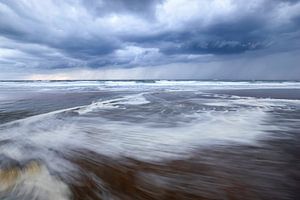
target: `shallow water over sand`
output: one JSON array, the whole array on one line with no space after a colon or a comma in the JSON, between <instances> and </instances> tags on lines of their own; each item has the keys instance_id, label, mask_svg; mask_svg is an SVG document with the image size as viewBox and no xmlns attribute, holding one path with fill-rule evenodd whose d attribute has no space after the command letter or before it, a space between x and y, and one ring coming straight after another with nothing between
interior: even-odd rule
<instances>
[{"instance_id":1,"label":"shallow water over sand","mask_svg":"<svg viewBox=\"0 0 300 200\"><path fill-rule=\"evenodd\" d=\"M0 88L2 95L0 102L0 195L1 199L222 199L295 199L299 197L300 157L300 100L293 98L276 98L276 93L270 98L244 94L250 88L252 93L256 90L277 88L299 92L299 83L256 82L252 83L236 82L199 82L195 81L183 82L170 81L150 82L114 82L81 81L77 82L30 82L24 83L2 82ZM238 90L243 91L243 95L239 96ZM236 91L233 96L228 91Z\"/></svg>"}]
</instances>

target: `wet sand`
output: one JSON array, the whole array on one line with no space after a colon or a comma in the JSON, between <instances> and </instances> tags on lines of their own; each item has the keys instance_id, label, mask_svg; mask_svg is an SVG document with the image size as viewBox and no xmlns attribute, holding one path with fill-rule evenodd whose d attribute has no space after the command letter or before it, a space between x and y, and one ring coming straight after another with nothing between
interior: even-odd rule
<instances>
[{"instance_id":1,"label":"wet sand","mask_svg":"<svg viewBox=\"0 0 300 200\"><path fill-rule=\"evenodd\" d=\"M107 92L79 92L54 92L42 92L22 93L18 94L18 99L13 102L8 103L4 104L4 103L0 104L0 124L32 116L50 112L57 110L69 108L91 104L94 101L98 101L100 96L103 100L104 99L124 94L128 94L128 92L119 93Z\"/></svg>"},{"instance_id":2,"label":"wet sand","mask_svg":"<svg viewBox=\"0 0 300 200\"><path fill-rule=\"evenodd\" d=\"M162 199L168 200L177 199L203 199L207 200L220 199L228 199L232 200L237 199L298 199L300 195L299 179L300 177L298 164L291 164L295 161L299 162L299 157L285 158L281 157L280 153L274 153L273 147L258 148L253 146L233 146L229 148L222 148L200 150L188 159L154 163L125 158L116 160L98 155L94 152L81 151L74 157L70 159L79 166L82 173L77 184L71 183L70 187L73 194L73 198L77 200L84 199L147 199L159 200Z\"/></svg>"},{"instance_id":3,"label":"wet sand","mask_svg":"<svg viewBox=\"0 0 300 200\"><path fill-rule=\"evenodd\" d=\"M97 110L80 116L75 110L54 115L49 118L38 119L24 123L28 128L28 137L38 129L36 134L41 136L35 140L23 141L23 137L0 140L0 146L3 153L6 147L19 147L23 150L47 150L38 156L45 159L18 161L2 157L0 151L0 199L9 200L13 199L32 200L35 195L40 195L38 199L50 199L44 195L56 193L60 200L72 199L77 200L100 200L120 199L129 200L134 199L163 200L192 199L207 200L226 199L230 200L241 199L250 200L254 199L269 200L291 200L300 199L300 107L295 104L268 104L255 99L240 105L245 99L236 102L230 95L246 97L287 99L298 99L300 90L292 89L260 89L248 90L219 90L204 91L215 94L225 94L221 97L210 95L206 96L204 92L196 93L182 92L170 93L164 92L145 95L146 99L140 104L127 104L119 100L112 100L101 105L110 104L117 107ZM263 121L251 121L251 127L257 125L252 122L262 123L268 133L253 143L240 143L234 140L224 143L211 143L190 148L185 156L171 157L155 160L152 152L142 151L143 156L134 155L142 152L136 151L141 146L126 146L126 144L136 145L141 141L145 140L149 135L142 135L144 130L148 131L154 134L161 134L161 132L154 133L155 128L164 127L171 127L175 129L162 129L174 131L182 124L188 123L193 120L193 116L187 117L189 113L200 112L203 122L211 115L204 115L208 112L221 112L226 121L224 128L221 132L225 135L230 134L227 128L242 134L244 129L255 130L244 126L238 129L237 123L246 124L239 121L245 114L230 118L230 113L234 113L240 108L259 108L255 112L255 119L259 117L259 109L265 106L269 107L263 111L269 114ZM83 105L97 97L106 98L118 97L121 93L112 94L90 93L84 97L79 94L59 94L55 96L41 96L35 97L36 101L28 100L31 105L25 104L29 111L41 99L41 107L47 107L42 102L48 103L50 108L59 98L61 107ZM130 130L138 130L112 141L120 142L107 147L113 152L122 145L128 153L117 156L110 156L97 149L110 142L110 137L105 137L105 133L109 135L118 135ZM57 132L49 130L60 122L64 125L68 125L68 117L72 125L84 125L90 129L80 126L73 130L67 137L51 139L59 134L63 134L67 129ZM59 143L72 138L76 133L83 133L89 136L89 144L78 147L70 143L62 143L63 147L56 146L55 142ZM153 126L148 129L134 129L135 123L143 125L152 120ZM58 162L62 160L67 162L59 168L52 168L48 165L54 160ZM118 123L128 125L116 130L104 128L116 127ZM103 139L91 148L87 146L98 138ZM205 134L200 137L193 137L193 140L204 140ZM224 121L220 120L210 124L214 127ZM159 149L155 148L158 154L170 149ZM183 135L192 129L181 129ZM183 148L184 142L180 142L176 148ZM275 131L271 129L274 124L280 128ZM129 98L129 102L135 102L137 97ZM40 125L35 130L31 127L36 124ZM134 133L144 137L136 139ZM86 138L79 136L78 143ZM149 161L143 158L151 154ZM205 131L209 127L204 127L199 133ZM41 135L47 131L54 134ZM7 127L3 126L1 130L5 131ZM15 141L15 145L6 145ZM92 123L85 123L92 118ZM108 121L112 125L106 127ZM193 123L199 123L202 121L193 121ZM212 120L218 119L213 115ZM45 188L43 183L49 184ZM147 142L139 145L147 145ZM232 124L230 119L235 120ZM43 182L44 177L47 181Z\"/></svg>"},{"instance_id":4,"label":"wet sand","mask_svg":"<svg viewBox=\"0 0 300 200\"><path fill-rule=\"evenodd\" d=\"M274 146L274 142L265 142L264 147L232 145L231 147L214 147L207 149L200 149L192 154L190 158L156 162L149 162L128 158L113 159L93 152L82 149L75 152L70 156L64 157L78 167L79 173L73 175L74 180L70 182L70 180L62 176L60 180L68 185L71 192L70 199L78 200L87 199L99 200L114 199L120 199L129 200L133 199L164 200L197 199L202 200L226 199L230 200L243 199L247 200L258 199L270 199L274 200L291 199L299 199L300 195L299 151L294 153L294 155L282 156L283 151L288 149L279 143ZM19 174L26 171L22 171L22 168L28 169L28 171L39 172L39 167L43 165L36 161L32 161L33 165L27 163L23 167L19 167L20 171L15 167L9 168L14 173L8 173L10 179L15 174ZM13 187L12 180L9 180L10 187Z\"/></svg>"}]
</instances>

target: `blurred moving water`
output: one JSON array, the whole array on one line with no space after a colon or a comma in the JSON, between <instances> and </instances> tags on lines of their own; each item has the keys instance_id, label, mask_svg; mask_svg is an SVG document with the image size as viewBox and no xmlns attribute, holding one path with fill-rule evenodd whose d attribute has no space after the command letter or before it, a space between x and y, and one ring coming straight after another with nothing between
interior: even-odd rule
<instances>
[{"instance_id":1,"label":"blurred moving water","mask_svg":"<svg viewBox=\"0 0 300 200\"><path fill-rule=\"evenodd\" d=\"M0 199L9 200L31 200L104 199L300 199L300 82L261 82L182 81L25 81L1 81L0 86Z\"/></svg>"}]
</instances>

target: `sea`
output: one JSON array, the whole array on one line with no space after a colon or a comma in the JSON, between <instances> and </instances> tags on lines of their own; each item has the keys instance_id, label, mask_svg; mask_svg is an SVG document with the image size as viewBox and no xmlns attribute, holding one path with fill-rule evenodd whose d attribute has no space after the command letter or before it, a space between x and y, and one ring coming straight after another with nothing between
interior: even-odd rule
<instances>
[{"instance_id":1,"label":"sea","mask_svg":"<svg viewBox=\"0 0 300 200\"><path fill-rule=\"evenodd\" d=\"M188 80L101 80L83 81L0 81L0 200L110 200L153 199L157 200L196 199L216 200L247 199L293 200L300 199L300 81L252 81Z\"/></svg>"}]
</instances>

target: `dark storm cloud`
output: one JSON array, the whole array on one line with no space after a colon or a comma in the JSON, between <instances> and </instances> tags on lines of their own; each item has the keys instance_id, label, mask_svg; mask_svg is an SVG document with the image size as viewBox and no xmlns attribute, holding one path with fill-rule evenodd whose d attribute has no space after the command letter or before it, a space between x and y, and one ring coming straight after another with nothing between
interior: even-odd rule
<instances>
[{"instance_id":1,"label":"dark storm cloud","mask_svg":"<svg viewBox=\"0 0 300 200\"><path fill-rule=\"evenodd\" d=\"M258 56L290 51L299 49L300 39L300 0L263 0L259 1L229 0L147 0L143 1L137 0L47 0L43 1L35 0L0 0L0 68L12 68L16 70L29 68L46 69L58 69L79 67L100 68L110 66L126 67L145 66L152 66L176 63L197 63L231 59L236 56L248 56L249 52L257 52Z\"/></svg>"},{"instance_id":2,"label":"dark storm cloud","mask_svg":"<svg viewBox=\"0 0 300 200\"><path fill-rule=\"evenodd\" d=\"M93 0L85 1L87 0L82 0L82 2L83 6L90 10L93 15L98 16L102 16L107 14L116 13L126 13L135 14L144 17L154 17L155 13L155 6L159 3L163 2L163 0L115 0L105 1Z\"/></svg>"},{"instance_id":3,"label":"dark storm cloud","mask_svg":"<svg viewBox=\"0 0 300 200\"><path fill-rule=\"evenodd\" d=\"M266 1L259 7L247 13L238 15L229 20L224 19L220 19L216 21L204 28L200 26L197 21L187 25L185 30L162 32L156 35L144 36L137 36L130 38L125 38L131 41L147 46L151 46L153 43L160 48L161 52L167 54L238 54L243 52L268 48L272 43L276 43L278 38L284 33L290 33L292 38L293 33L297 34L300 29L300 14L296 14L290 18L287 24L280 24L281 27L272 28L269 23L272 23L274 11L284 4L295 4L299 2L298 0L280 0L276 1Z\"/></svg>"},{"instance_id":4,"label":"dark storm cloud","mask_svg":"<svg viewBox=\"0 0 300 200\"><path fill-rule=\"evenodd\" d=\"M115 49L120 48L120 43L117 38L111 37L105 34L99 34L92 30L89 31L85 30L87 24L84 24L91 19L82 17L77 19L72 19L71 15L70 21L62 19L57 19L51 14L52 10L47 10L46 3L42 9L45 9L31 15L31 12L34 12L34 7L38 2L32 4L19 1L2 1L0 16L0 35L18 42L25 43L40 44L48 47L58 49L56 50L76 58L80 57L85 58L96 55L108 54L114 51ZM64 3L65 8L57 11L62 12L59 16L64 16L64 10L69 10L68 6L72 6L75 1L68 1ZM51 9L59 8L60 1L53 1L54 8ZM43 18L43 12L46 12L46 18Z\"/></svg>"}]
</instances>

